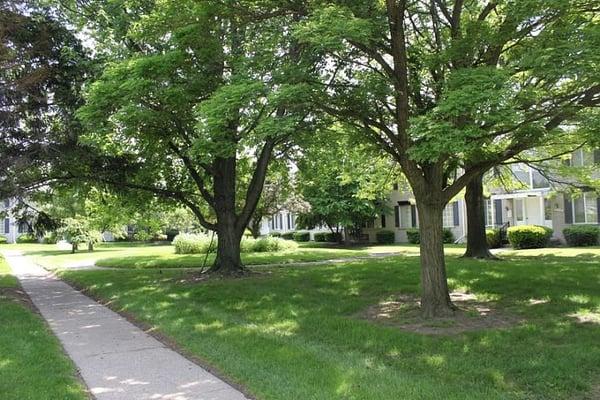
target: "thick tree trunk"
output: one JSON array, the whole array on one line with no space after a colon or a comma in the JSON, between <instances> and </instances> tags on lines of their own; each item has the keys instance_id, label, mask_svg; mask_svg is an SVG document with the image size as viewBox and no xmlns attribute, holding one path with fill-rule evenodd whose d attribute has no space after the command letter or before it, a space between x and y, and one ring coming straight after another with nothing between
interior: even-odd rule
<instances>
[{"instance_id":1,"label":"thick tree trunk","mask_svg":"<svg viewBox=\"0 0 600 400\"><path fill-rule=\"evenodd\" d=\"M214 207L217 219L217 231L218 241L216 257L213 266L208 271L225 275L239 275L244 273L245 269L241 261L240 251L241 249L241 240L245 226L241 227L237 227L237 218L235 206L236 184L236 157L228 158L217 158L214 163L213 167L215 171L214 180Z\"/></svg>"},{"instance_id":2,"label":"thick tree trunk","mask_svg":"<svg viewBox=\"0 0 600 400\"><path fill-rule=\"evenodd\" d=\"M422 283L421 306L423 316L427 318L440 317L453 315L456 307L451 303L447 282L443 240L443 213L444 205L442 201L427 202L416 199L419 213L420 235L421 285Z\"/></svg>"},{"instance_id":3,"label":"thick tree trunk","mask_svg":"<svg viewBox=\"0 0 600 400\"><path fill-rule=\"evenodd\" d=\"M94 250L94 243L92 242L88 242L88 252L93 252Z\"/></svg>"},{"instance_id":4,"label":"thick tree trunk","mask_svg":"<svg viewBox=\"0 0 600 400\"><path fill-rule=\"evenodd\" d=\"M466 251L463 257L467 258L488 259L496 259L496 257L490 252L486 236L483 185L483 173L473 179L466 187L465 198L467 213L467 246Z\"/></svg>"},{"instance_id":5,"label":"thick tree trunk","mask_svg":"<svg viewBox=\"0 0 600 400\"><path fill-rule=\"evenodd\" d=\"M74 243L76 242L72 243L71 253L74 254L78 249L78 243Z\"/></svg>"}]
</instances>

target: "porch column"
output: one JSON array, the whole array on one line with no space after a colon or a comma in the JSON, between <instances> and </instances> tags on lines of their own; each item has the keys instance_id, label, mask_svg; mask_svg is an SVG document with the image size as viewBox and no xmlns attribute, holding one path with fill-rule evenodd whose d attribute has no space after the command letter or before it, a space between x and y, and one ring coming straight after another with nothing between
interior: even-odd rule
<instances>
[{"instance_id":1,"label":"porch column","mask_svg":"<svg viewBox=\"0 0 600 400\"><path fill-rule=\"evenodd\" d=\"M544 199L545 199L543 195L539 196L540 210L541 219L540 217L541 225L545 226L546 225L545 214L545 204Z\"/></svg>"}]
</instances>

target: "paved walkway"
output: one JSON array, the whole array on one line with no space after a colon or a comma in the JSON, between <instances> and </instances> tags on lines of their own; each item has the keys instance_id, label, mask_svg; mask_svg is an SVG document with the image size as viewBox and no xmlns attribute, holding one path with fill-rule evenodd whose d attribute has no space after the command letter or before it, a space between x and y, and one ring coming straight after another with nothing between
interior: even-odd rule
<instances>
[{"instance_id":1,"label":"paved walkway","mask_svg":"<svg viewBox=\"0 0 600 400\"><path fill-rule=\"evenodd\" d=\"M17 253L5 252L6 258L22 286L48 323L78 368L83 379L96 399L103 400L240 400L247 399L243 394L197 365L170 349L117 314L89 298Z\"/></svg>"}]
</instances>

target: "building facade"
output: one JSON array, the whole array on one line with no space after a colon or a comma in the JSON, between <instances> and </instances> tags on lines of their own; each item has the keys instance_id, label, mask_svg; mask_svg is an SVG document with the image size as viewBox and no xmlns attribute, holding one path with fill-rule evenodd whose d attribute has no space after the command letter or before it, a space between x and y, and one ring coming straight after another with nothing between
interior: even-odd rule
<instances>
[{"instance_id":1,"label":"building facade","mask_svg":"<svg viewBox=\"0 0 600 400\"><path fill-rule=\"evenodd\" d=\"M586 192L578 196L571 196L559 188L553 187L548 179L537 170L525 164L515 164L511 167L513 176L522 184L522 188L517 190L493 189L484 203L486 227L494 228L524 225L539 225L553 228L553 238L564 243L563 230L568 226L590 224L600 224L598 213L600 209L600 197L594 192ZM411 192L395 184L388 197L387 205L388 213L381 215L363 227L362 231L365 241L375 242L377 232L383 230L394 231L395 241L399 243L408 242L407 230L418 227L418 210L414 197ZM457 243L465 242L467 233L466 205L463 198L457 197L446 206L443 216L443 227L451 230ZM275 232L283 233L296 230L294 214L284 210L263 221L261 233L265 235ZM579 167L591 167L598 166L598 178L600 178L600 150L590 151L579 149L572 154L570 164ZM313 240L314 233L328 231L326 228L320 227L309 231Z\"/></svg>"},{"instance_id":2,"label":"building facade","mask_svg":"<svg viewBox=\"0 0 600 400\"><path fill-rule=\"evenodd\" d=\"M29 226L24 223L18 223L10 211L16 206L16 200L12 199L5 199L0 202L0 214L2 217L0 220L0 234L6 238L8 243L15 243L18 237L29 232Z\"/></svg>"}]
</instances>

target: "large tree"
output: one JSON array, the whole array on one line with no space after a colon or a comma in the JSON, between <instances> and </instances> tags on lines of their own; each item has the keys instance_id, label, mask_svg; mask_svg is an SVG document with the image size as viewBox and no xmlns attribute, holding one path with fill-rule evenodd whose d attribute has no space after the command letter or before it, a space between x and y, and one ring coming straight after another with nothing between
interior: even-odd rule
<instances>
[{"instance_id":1,"label":"large tree","mask_svg":"<svg viewBox=\"0 0 600 400\"><path fill-rule=\"evenodd\" d=\"M566 119L576 116L581 108L598 102L600 90L597 71L599 58L598 11L594 1L524 0L520 1L440 0L423 1L387 0L382 2L346 1L312 2L311 18L296 29L297 37L309 44L323 56L321 85L328 87L316 101L318 107L365 134L398 162L414 193L417 204L421 234L421 303L423 314L428 317L452 314L455 308L449 298L442 237L442 213L445 205L474 178L493 166L560 135L559 124Z\"/></svg>"},{"instance_id":2,"label":"large tree","mask_svg":"<svg viewBox=\"0 0 600 400\"><path fill-rule=\"evenodd\" d=\"M297 10L278 8L278 2L255 2L186 1L147 4L138 15L134 8L112 19L121 29L121 36L106 41L121 43L120 51L113 50L114 46L102 46L110 59L101 77L88 87L86 104L79 113L86 127L85 143L109 158L120 160L114 170L90 171L95 179L114 186L148 192L162 198L176 201L190 209L204 228L215 231L219 236L217 255L211 271L226 274L238 274L244 270L240 257L240 241L260 198L267 171L275 149L285 143L292 134L310 127L314 119L305 106L310 87L305 82L310 71L310 61L287 29L281 30L299 16ZM100 2L99 7L111 7Z\"/></svg>"},{"instance_id":3,"label":"large tree","mask_svg":"<svg viewBox=\"0 0 600 400\"><path fill-rule=\"evenodd\" d=\"M84 49L74 34L70 31L46 9L41 9L26 1L8 1L0 0L0 154L0 198L17 195L50 171L53 165L67 163L67 150L73 147L81 130L74 115L82 100L80 93L81 85L89 75L90 67Z\"/></svg>"}]
</instances>

